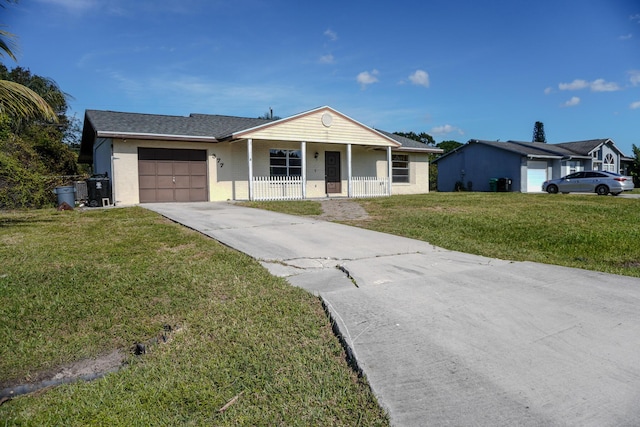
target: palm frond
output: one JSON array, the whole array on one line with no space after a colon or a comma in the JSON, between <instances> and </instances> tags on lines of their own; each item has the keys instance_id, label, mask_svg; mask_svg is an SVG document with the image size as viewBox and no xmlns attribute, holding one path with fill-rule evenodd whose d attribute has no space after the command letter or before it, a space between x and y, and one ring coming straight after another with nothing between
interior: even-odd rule
<instances>
[{"instance_id":1,"label":"palm frond","mask_svg":"<svg viewBox=\"0 0 640 427\"><path fill-rule=\"evenodd\" d=\"M15 35L4 30L0 30L0 57L6 56L5 54L15 61L18 61L14 53L17 49L17 45L15 42Z\"/></svg>"},{"instance_id":2,"label":"palm frond","mask_svg":"<svg viewBox=\"0 0 640 427\"><path fill-rule=\"evenodd\" d=\"M5 114L11 117L19 119L42 118L56 123L57 119L56 113L46 101L34 91L20 84L6 80L0 80L0 114Z\"/></svg>"}]
</instances>

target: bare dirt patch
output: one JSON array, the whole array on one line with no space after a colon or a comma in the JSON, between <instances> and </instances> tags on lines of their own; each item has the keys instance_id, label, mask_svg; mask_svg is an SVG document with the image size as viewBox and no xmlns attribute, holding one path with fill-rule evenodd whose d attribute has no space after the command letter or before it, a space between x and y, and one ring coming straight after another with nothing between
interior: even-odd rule
<instances>
[{"instance_id":1,"label":"bare dirt patch","mask_svg":"<svg viewBox=\"0 0 640 427\"><path fill-rule=\"evenodd\" d=\"M365 209L358 203L348 199L328 199L320 201L323 213L316 218L329 221L337 221L360 220L369 218L369 216Z\"/></svg>"},{"instance_id":2,"label":"bare dirt patch","mask_svg":"<svg viewBox=\"0 0 640 427\"><path fill-rule=\"evenodd\" d=\"M102 376L107 373L114 372L120 369L123 365L127 355L118 349L111 352L94 358L80 360L57 368L46 372L42 372L36 375L32 381L22 384L5 384L6 388L0 388L0 398L3 402L16 396L41 390L82 379L85 380L91 380Z\"/></svg>"}]
</instances>

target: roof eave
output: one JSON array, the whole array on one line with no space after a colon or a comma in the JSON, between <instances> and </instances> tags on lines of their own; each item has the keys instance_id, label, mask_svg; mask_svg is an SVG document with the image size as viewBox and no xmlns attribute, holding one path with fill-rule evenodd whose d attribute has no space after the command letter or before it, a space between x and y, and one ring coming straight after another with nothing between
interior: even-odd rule
<instances>
[{"instance_id":1,"label":"roof eave","mask_svg":"<svg viewBox=\"0 0 640 427\"><path fill-rule=\"evenodd\" d=\"M587 159L587 160L592 158L591 156L579 155L569 155L562 158L566 160L577 159Z\"/></svg>"},{"instance_id":2,"label":"roof eave","mask_svg":"<svg viewBox=\"0 0 640 427\"><path fill-rule=\"evenodd\" d=\"M424 148L402 147L398 147L396 148L392 148L392 151L414 152L419 153L440 154L444 153L444 150L436 148L431 149L429 148Z\"/></svg>"},{"instance_id":3,"label":"roof eave","mask_svg":"<svg viewBox=\"0 0 640 427\"><path fill-rule=\"evenodd\" d=\"M556 155L542 155L530 154L526 154L527 158L532 159L536 158L553 159L563 159L564 157Z\"/></svg>"},{"instance_id":4,"label":"roof eave","mask_svg":"<svg viewBox=\"0 0 640 427\"><path fill-rule=\"evenodd\" d=\"M109 138L126 139L156 140L171 141L207 142L214 143L219 142L218 138L206 136L181 135L161 134L147 133L127 132L105 131L98 131L96 136L99 137Z\"/></svg>"}]
</instances>

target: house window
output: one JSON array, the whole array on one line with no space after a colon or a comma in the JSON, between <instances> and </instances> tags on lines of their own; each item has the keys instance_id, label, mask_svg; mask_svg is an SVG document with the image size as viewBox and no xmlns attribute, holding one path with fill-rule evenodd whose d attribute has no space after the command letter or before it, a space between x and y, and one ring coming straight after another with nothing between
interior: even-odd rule
<instances>
[{"instance_id":1,"label":"house window","mask_svg":"<svg viewBox=\"0 0 640 427\"><path fill-rule=\"evenodd\" d=\"M604 159L603 166L603 170L606 171L612 172L616 172L615 164L615 160L612 154L607 154Z\"/></svg>"},{"instance_id":2,"label":"house window","mask_svg":"<svg viewBox=\"0 0 640 427\"><path fill-rule=\"evenodd\" d=\"M582 171L583 169L582 162L578 161L570 161L568 162L569 168L569 173L573 173L578 171Z\"/></svg>"},{"instance_id":3,"label":"house window","mask_svg":"<svg viewBox=\"0 0 640 427\"><path fill-rule=\"evenodd\" d=\"M301 150L270 149L270 176L301 176L302 172Z\"/></svg>"},{"instance_id":4,"label":"house window","mask_svg":"<svg viewBox=\"0 0 640 427\"><path fill-rule=\"evenodd\" d=\"M409 183L409 156L404 154L392 154L392 183Z\"/></svg>"}]
</instances>

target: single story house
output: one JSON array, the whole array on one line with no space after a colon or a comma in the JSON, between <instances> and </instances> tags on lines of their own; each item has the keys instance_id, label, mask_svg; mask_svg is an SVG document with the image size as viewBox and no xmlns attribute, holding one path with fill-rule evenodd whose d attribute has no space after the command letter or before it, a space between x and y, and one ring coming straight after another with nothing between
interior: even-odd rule
<instances>
[{"instance_id":1,"label":"single story house","mask_svg":"<svg viewBox=\"0 0 640 427\"><path fill-rule=\"evenodd\" d=\"M471 139L464 145L433 161L438 165L437 187L439 191L453 191L461 186L470 191L492 191L492 179L502 178L511 182L509 191L516 191L529 193L542 192L541 185L545 180L559 178L573 172L584 170L603 170L626 174L626 164L628 160L611 139L598 139L554 144L511 141L488 141Z\"/></svg>"},{"instance_id":2,"label":"single story house","mask_svg":"<svg viewBox=\"0 0 640 427\"><path fill-rule=\"evenodd\" d=\"M91 110L85 112L79 161L93 165L93 173L109 175L114 204L127 205L150 202L216 201L231 200L284 200L329 197L371 197L395 194L416 194L429 192L429 156L442 150L364 125L325 105L287 118L272 120L216 115L192 114L188 117Z\"/></svg>"}]
</instances>

